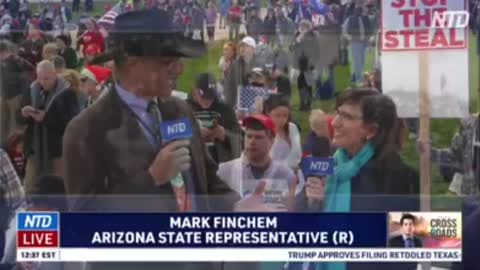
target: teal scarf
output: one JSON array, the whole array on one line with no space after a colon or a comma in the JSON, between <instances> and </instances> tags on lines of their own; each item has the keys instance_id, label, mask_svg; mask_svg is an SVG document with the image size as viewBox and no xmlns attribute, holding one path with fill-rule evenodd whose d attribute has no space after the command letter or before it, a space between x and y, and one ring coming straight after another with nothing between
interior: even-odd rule
<instances>
[{"instance_id":1,"label":"teal scarf","mask_svg":"<svg viewBox=\"0 0 480 270\"><path fill-rule=\"evenodd\" d=\"M334 174L328 177L325 195L325 205L324 212L349 212L351 207L351 179L357 175L362 167L365 166L374 154L374 148L371 143L367 143L351 160L344 149L338 149L334 155L335 165ZM322 263L317 265L317 270L346 270L346 263L341 262L339 263Z\"/></svg>"}]
</instances>

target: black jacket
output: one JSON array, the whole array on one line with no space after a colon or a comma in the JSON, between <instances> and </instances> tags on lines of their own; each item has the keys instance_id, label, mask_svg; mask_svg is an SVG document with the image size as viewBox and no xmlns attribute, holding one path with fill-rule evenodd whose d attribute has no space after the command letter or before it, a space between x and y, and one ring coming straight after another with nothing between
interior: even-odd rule
<instances>
[{"instance_id":1,"label":"black jacket","mask_svg":"<svg viewBox=\"0 0 480 270\"><path fill-rule=\"evenodd\" d=\"M472 214L467 218L465 224L463 232L464 236L462 262L453 268L455 270L471 270L480 269L480 261L478 258L478 251L480 247L480 232L478 228L480 228L480 207Z\"/></svg>"},{"instance_id":2,"label":"black jacket","mask_svg":"<svg viewBox=\"0 0 480 270\"><path fill-rule=\"evenodd\" d=\"M373 34L373 31L372 26L368 17L363 15L353 15L348 18L347 19L346 31L353 39L357 39L361 37L361 33L360 20L363 24L364 30L364 37L367 38Z\"/></svg>"},{"instance_id":3,"label":"black jacket","mask_svg":"<svg viewBox=\"0 0 480 270\"><path fill-rule=\"evenodd\" d=\"M263 23L262 34L267 35L275 35L276 31L276 20L274 16L270 17L265 17Z\"/></svg>"},{"instance_id":4,"label":"black jacket","mask_svg":"<svg viewBox=\"0 0 480 270\"><path fill-rule=\"evenodd\" d=\"M398 211L419 211L419 176L417 172L405 164L397 152L391 152L381 159L374 158L369 161L351 181L351 212L364 212L375 211L379 212ZM412 270L416 269L416 263L347 263L347 270L367 270L374 269L379 270L383 269L388 270ZM322 211L323 204L318 204L308 207L308 202L305 195L305 190L299 194L296 203L296 208L300 211L311 211L315 212Z\"/></svg>"},{"instance_id":5,"label":"black jacket","mask_svg":"<svg viewBox=\"0 0 480 270\"><path fill-rule=\"evenodd\" d=\"M10 99L20 95L29 88L29 74L34 71L34 66L24 59L18 56L12 55L0 63L0 81L1 97L6 99Z\"/></svg>"},{"instance_id":6,"label":"black jacket","mask_svg":"<svg viewBox=\"0 0 480 270\"><path fill-rule=\"evenodd\" d=\"M59 51L59 55L63 57L65 61L67 70L68 69L76 69L78 65L77 56L77 55L74 49L70 47L67 47L65 50L61 51Z\"/></svg>"},{"instance_id":7,"label":"black jacket","mask_svg":"<svg viewBox=\"0 0 480 270\"><path fill-rule=\"evenodd\" d=\"M405 241L402 235L398 235L389 239L389 247L398 248L404 248L405 246ZM413 238L414 242L414 246L415 248L419 248L423 246L423 244L420 238L414 236Z\"/></svg>"},{"instance_id":8,"label":"black jacket","mask_svg":"<svg viewBox=\"0 0 480 270\"><path fill-rule=\"evenodd\" d=\"M40 154L36 157L42 160L49 160L62 156L62 145L63 135L67 125L72 118L79 113L77 98L74 92L69 88L69 84L62 78L58 78L55 92L51 93L44 107L40 103L40 98L41 86L36 82L33 83L30 90L25 92L22 101L22 108L28 104L38 109L43 109L46 113L45 117L42 123L37 123L31 118L25 119L20 114L20 120L27 124L24 147L25 157L34 154Z\"/></svg>"},{"instance_id":9,"label":"black jacket","mask_svg":"<svg viewBox=\"0 0 480 270\"><path fill-rule=\"evenodd\" d=\"M419 176L417 172L405 164L397 152L388 153L383 159L372 158L351 181L351 212L377 211L381 212L392 211L419 211ZM304 193L300 193L296 201L296 208L300 211L322 211L322 209L309 209L307 206L307 200Z\"/></svg>"},{"instance_id":10,"label":"black jacket","mask_svg":"<svg viewBox=\"0 0 480 270\"><path fill-rule=\"evenodd\" d=\"M242 147L241 143L241 139L242 133L238 121L232 108L221 102L216 99L209 108L205 110L201 107L194 101L190 98L188 102L190 105L194 114L204 111L212 111L218 113L219 117L218 120L218 124L224 127L226 135L224 142L219 141L215 141L214 150L217 154L213 156L214 160L218 163L229 161L237 158L240 156Z\"/></svg>"}]
</instances>

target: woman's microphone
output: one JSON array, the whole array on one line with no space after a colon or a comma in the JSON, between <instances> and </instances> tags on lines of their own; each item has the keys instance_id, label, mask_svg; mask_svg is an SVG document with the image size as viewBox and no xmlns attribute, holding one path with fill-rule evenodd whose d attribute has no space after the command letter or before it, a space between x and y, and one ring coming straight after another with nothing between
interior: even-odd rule
<instances>
[{"instance_id":1,"label":"woman's microphone","mask_svg":"<svg viewBox=\"0 0 480 270\"><path fill-rule=\"evenodd\" d=\"M316 178L320 180L322 185L325 187L326 183L324 182L326 181L325 177L330 174L333 170L333 159L330 158L330 143L328 138L315 136L312 142L311 156L304 159L304 174L308 185L309 178ZM319 210L323 208L323 200L319 199L308 199L308 208L311 210Z\"/></svg>"}]
</instances>

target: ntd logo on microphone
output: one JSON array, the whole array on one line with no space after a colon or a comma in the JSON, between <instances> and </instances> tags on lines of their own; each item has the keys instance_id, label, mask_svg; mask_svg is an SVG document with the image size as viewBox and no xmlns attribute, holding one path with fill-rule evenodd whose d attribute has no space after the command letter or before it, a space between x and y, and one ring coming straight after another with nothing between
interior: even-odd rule
<instances>
[{"instance_id":1,"label":"ntd logo on microphone","mask_svg":"<svg viewBox=\"0 0 480 270\"><path fill-rule=\"evenodd\" d=\"M333 174L334 166L334 162L333 158L307 157L309 158L305 158L302 162L302 171L305 177L306 176L325 176Z\"/></svg>"},{"instance_id":2,"label":"ntd logo on microphone","mask_svg":"<svg viewBox=\"0 0 480 270\"><path fill-rule=\"evenodd\" d=\"M50 248L59 246L58 232L59 228L59 214L56 212L21 212L17 214L17 248Z\"/></svg>"},{"instance_id":3,"label":"ntd logo on microphone","mask_svg":"<svg viewBox=\"0 0 480 270\"><path fill-rule=\"evenodd\" d=\"M174 140L185 139L190 139L193 135L192 126L191 122L188 118L184 118L179 120L162 122L160 127L162 136L163 142L169 142Z\"/></svg>"}]
</instances>

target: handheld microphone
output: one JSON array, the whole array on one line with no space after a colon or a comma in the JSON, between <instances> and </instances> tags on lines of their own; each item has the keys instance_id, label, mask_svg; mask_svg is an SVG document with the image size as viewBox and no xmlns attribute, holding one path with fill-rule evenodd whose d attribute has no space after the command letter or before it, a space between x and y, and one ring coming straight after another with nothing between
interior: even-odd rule
<instances>
[{"instance_id":1,"label":"handheld microphone","mask_svg":"<svg viewBox=\"0 0 480 270\"><path fill-rule=\"evenodd\" d=\"M323 137L314 136L314 138L312 142L312 145L311 156L316 157L329 157L331 152L331 147L328 138L321 136Z\"/></svg>"},{"instance_id":2,"label":"handheld microphone","mask_svg":"<svg viewBox=\"0 0 480 270\"><path fill-rule=\"evenodd\" d=\"M334 160L330 156L330 144L329 140L325 137L319 137L315 136L312 145L312 153L310 157L306 157L302 162L302 171L306 179L309 177L314 177L321 178L324 185L325 181L324 177L333 174L334 164ZM315 200L311 201L309 199L308 205L310 209L322 209L322 201Z\"/></svg>"},{"instance_id":3,"label":"handheld microphone","mask_svg":"<svg viewBox=\"0 0 480 270\"><path fill-rule=\"evenodd\" d=\"M167 121L163 121L160 125L160 130L162 137L162 142L167 143L176 140L188 139L187 140L191 139L193 135L193 131L192 124L189 118L180 118L182 119Z\"/></svg>"},{"instance_id":4,"label":"handheld microphone","mask_svg":"<svg viewBox=\"0 0 480 270\"><path fill-rule=\"evenodd\" d=\"M163 121L160 125L160 130L162 137L162 142L165 143L171 142L177 140L181 140L185 139L190 140L193 135L193 131L192 124L189 118L182 118L177 120L167 121ZM185 181L191 183L192 179L191 175L190 170L186 170L181 173ZM176 177L170 182L174 187L178 187L182 185L180 177Z\"/></svg>"}]
</instances>

